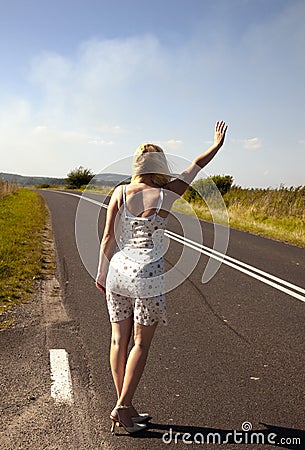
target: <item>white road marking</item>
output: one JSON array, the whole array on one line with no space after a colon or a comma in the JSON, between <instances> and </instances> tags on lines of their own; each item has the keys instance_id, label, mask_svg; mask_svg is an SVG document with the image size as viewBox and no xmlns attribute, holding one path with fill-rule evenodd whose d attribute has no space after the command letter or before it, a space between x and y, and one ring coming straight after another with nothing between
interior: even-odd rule
<instances>
[{"instance_id":1,"label":"white road marking","mask_svg":"<svg viewBox=\"0 0 305 450\"><path fill-rule=\"evenodd\" d=\"M108 205L100 202L96 200L90 198L83 195L73 193L69 192L59 191L54 190L53 192L59 193L62 194L74 196L92 203L102 207L106 209L108 208Z\"/></svg>"},{"instance_id":2,"label":"white road marking","mask_svg":"<svg viewBox=\"0 0 305 450\"><path fill-rule=\"evenodd\" d=\"M69 366L68 355L65 349L50 349L50 362L51 378L52 382L51 387L51 396L58 402L73 403L73 397L72 382L70 370Z\"/></svg>"},{"instance_id":3,"label":"white road marking","mask_svg":"<svg viewBox=\"0 0 305 450\"><path fill-rule=\"evenodd\" d=\"M259 269L248 264L231 257L225 254L223 254L215 250L193 241L189 239L184 237L183 239L193 244L195 244L199 247L213 253L213 254L218 255L243 267L244 267L248 268L254 272L261 274L268 277L268 278L277 282L293 289L297 291L305 294L305 289L302 288L291 283L281 279L273 275L263 271ZM179 238L183 237L171 231L167 230L166 229L166 234L170 234Z\"/></svg>"},{"instance_id":4,"label":"white road marking","mask_svg":"<svg viewBox=\"0 0 305 450\"><path fill-rule=\"evenodd\" d=\"M305 303L305 296L298 293L299 292L305 294L305 290L301 287L279 278L262 270L226 255L175 233L169 230L166 230L165 234L170 238L180 243L188 246L192 248L233 268L252 277L285 293ZM54 191L56 192L75 196L103 207L107 209L108 205L78 194L60 191Z\"/></svg>"},{"instance_id":5,"label":"white road marking","mask_svg":"<svg viewBox=\"0 0 305 450\"><path fill-rule=\"evenodd\" d=\"M273 277L273 275L271 275L252 266L244 264L252 270L254 271L252 272L229 261L225 260L226 255L221 254L222 256L220 257L213 254L210 249L207 251L201 248L201 244L194 242L191 244L189 239L182 238L181 236L178 238L179 235L173 236L172 234L171 238L182 244L194 249L227 265L258 280L279 290L305 303L305 296L299 294L272 281L265 277ZM283 284L287 283L295 288L294 289L303 291L303 289L297 286L280 279L274 276ZM255 271L258 271L262 274L264 274L264 277L260 275L256 275ZM238 261L239 264L242 263ZM166 230L166 234L168 233Z\"/></svg>"}]
</instances>

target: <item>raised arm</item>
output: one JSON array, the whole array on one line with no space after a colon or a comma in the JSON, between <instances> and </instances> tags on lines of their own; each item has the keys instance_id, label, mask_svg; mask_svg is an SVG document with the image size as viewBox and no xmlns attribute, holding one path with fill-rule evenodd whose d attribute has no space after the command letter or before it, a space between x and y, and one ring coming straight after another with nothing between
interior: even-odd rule
<instances>
[{"instance_id":1,"label":"raised arm","mask_svg":"<svg viewBox=\"0 0 305 450\"><path fill-rule=\"evenodd\" d=\"M168 183L165 188L172 191L180 196L185 192L187 188L191 183L202 168L206 166L214 157L218 151L223 145L227 129L227 124L223 121L219 121L221 122L216 122L214 136L214 141L211 147L207 151L195 158L192 164L182 173L180 177Z\"/></svg>"}]
</instances>

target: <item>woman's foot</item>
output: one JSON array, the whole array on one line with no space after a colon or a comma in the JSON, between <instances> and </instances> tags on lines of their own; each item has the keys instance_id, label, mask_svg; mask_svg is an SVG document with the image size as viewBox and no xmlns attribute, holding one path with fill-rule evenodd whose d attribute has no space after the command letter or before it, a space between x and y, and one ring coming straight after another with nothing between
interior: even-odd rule
<instances>
[{"instance_id":1,"label":"woman's foot","mask_svg":"<svg viewBox=\"0 0 305 450\"><path fill-rule=\"evenodd\" d=\"M148 413L138 413L134 407L132 405L131 408L132 420L137 423L142 423L147 421L152 418L151 417Z\"/></svg>"},{"instance_id":2,"label":"woman's foot","mask_svg":"<svg viewBox=\"0 0 305 450\"><path fill-rule=\"evenodd\" d=\"M133 422L140 423L144 422L151 418L151 417L149 414L145 413L139 414L133 405L130 405L129 410L130 414L130 418L131 416ZM118 407L115 407L112 411L110 417L113 419L117 420L118 418L117 410L115 409Z\"/></svg>"},{"instance_id":3,"label":"woman's foot","mask_svg":"<svg viewBox=\"0 0 305 450\"><path fill-rule=\"evenodd\" d=\"M145 429L147 425L143 424L135 423L132 419L130 411L131 407L130 406L122 405L118 405L112 412L110 416L112 422L111 431L114 435L115 433L116 425L121 425L127 432L131 434Z\"/></svg>"},{"instance_id":4,"label":"woman's foot","mask_svg":"<svg viewBox=\"0 0 305 450\"><path fill-rule=\"evenodd\" d=\"M133 422L131 418L132 416L131 412L131 407L127 407L129 408L121 408L120 411L120 418L123 423L128 427L132 427L134 422ZM116 406L112 411L110 415L110 418L114 420L119 421L119 416L117 410L118 407Z\"/></svg>"},{"instance_id":5,"label":"woman's foot","mask_svg":"<svg viewBox=\"0 0 305 450\"><path fill-rule=\"evenodd\" d=\"M131 405L130 409L131 417L135 417L139 415L138 413L133 405Z\"/></svg>"}]
</instances>

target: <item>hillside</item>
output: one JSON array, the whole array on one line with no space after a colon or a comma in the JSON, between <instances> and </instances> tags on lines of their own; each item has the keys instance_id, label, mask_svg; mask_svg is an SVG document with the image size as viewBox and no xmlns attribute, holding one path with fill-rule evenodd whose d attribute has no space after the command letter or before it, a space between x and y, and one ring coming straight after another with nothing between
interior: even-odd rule
<instances>
[{"instance_id":1,"label":"hillside","mask_svg":"<svg viewBox=\"0 0 305 450\"><path fill-rule=\"evenodd\" d=\"M6 173L0 172L0 179L1 179L10 183L15 183L21 186L35 186L43 184L56 185L65 185L65 178L46 177L36 176L25 176L17 174ZM112 186L125 179L129 177L126 175L107 173L103 173L95 176L95 184L102 185L108 185Z\"/></svg>"},{"instance_id":2,"label":"hillside","mask_svg":"<svg viewBox=\"0 0 305 450\"><path fill-rule=\"evenodd\" d=\"M20 186L30 186L42 184L59 185L64 185L65 183L65 179L61 178L46 177L32 176L25 176L17 174L5 173L0 172L0 179L1 179L10 183L15 183L19 185Z\"/></svg>"}]
</instances>

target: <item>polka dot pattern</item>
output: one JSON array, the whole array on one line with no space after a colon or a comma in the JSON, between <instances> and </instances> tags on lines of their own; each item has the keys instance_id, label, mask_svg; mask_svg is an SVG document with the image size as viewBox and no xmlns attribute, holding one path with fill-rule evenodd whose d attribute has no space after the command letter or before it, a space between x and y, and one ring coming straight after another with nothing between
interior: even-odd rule
<instances>
[{"instance_id":1,"label":"polka dot pattern","mask_svg":"<svg viewBox=\"0 0 305 450\"><path fill-rule=\"evenodd\" d=\"M164 261L163 257L164 247L163 237L167 219L157 215L162 203L163 190L161 190L158 207L153 215L144 218L131 215L126 206L125 188L123 192L124 210L121 218L122 222L120 240L117 250L110 261L106 284L106 295L109 314L111 322L117 322L133 315L134 321L143 325L152 325L157 322L166 325L167 319L164 289Z\"/></svg>"},{"instance_id":2,"label":"polka dot pattern","mask_svg":"<svg viewBox=\"0 0 305 450\"><path fill-rule=\"evenodd\" d=\"M133 315L134 321L142 325L150 326L157 322L167 325L167 317L165 301L165 297L164 295L148 298L133 298L114 293L108 294L107 295L107 304L111 322L117 322Z\"/></svg>"}]
</instances>

